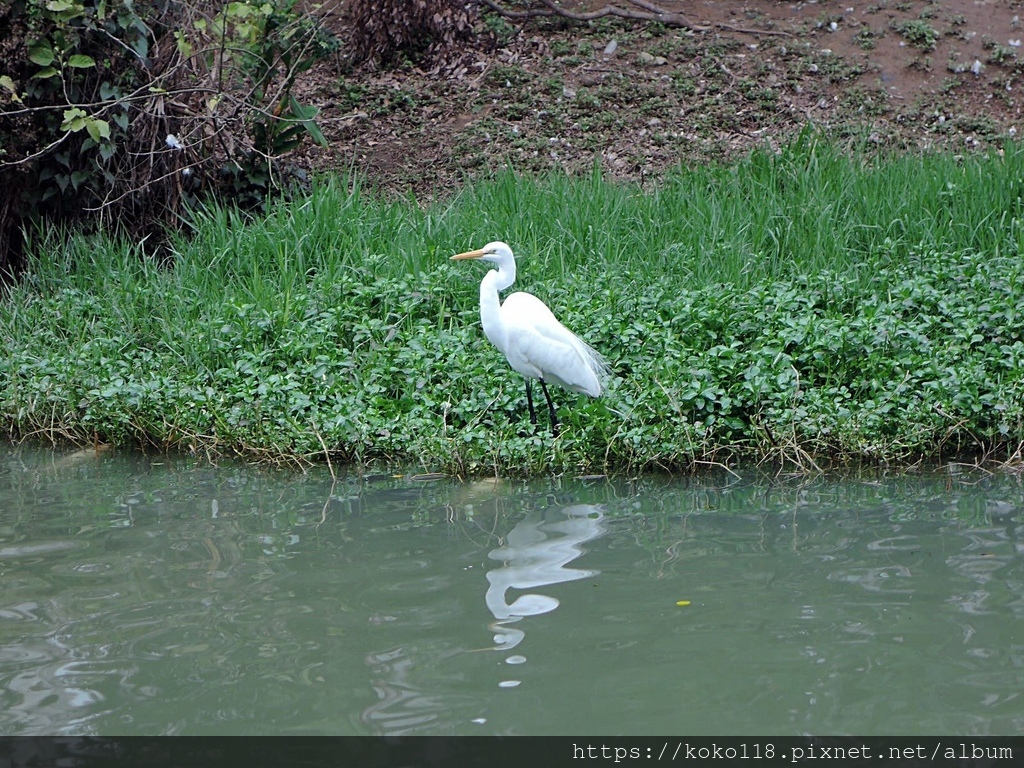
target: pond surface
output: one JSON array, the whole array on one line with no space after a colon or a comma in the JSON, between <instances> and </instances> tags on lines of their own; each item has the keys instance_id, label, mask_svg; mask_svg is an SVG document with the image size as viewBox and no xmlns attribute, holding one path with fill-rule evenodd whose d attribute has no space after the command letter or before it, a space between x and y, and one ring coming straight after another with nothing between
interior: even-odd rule
<instances>
[{"instance_id":1,"label":"pond surface","mask_svg":"<svg viewBox=\"0 0 1024 768\"><path fill-rule=\"evenodd\" d=\"M0 447L0 734L670 735L911 734L1011 735L1024 731L1024 496L1020 476L952 469L901 476L872 475L846 479L733 477L458 482L451 479L347 475L334 481L325 467L305 473L128 453L55 452Z\"/></svg>"}]
</instances>

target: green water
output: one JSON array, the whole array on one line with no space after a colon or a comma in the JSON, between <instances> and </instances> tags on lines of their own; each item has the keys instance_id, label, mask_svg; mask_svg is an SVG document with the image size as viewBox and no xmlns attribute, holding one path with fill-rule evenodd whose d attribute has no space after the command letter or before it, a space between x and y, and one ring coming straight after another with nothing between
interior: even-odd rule
<instances>
[{"instance_id":1,"label":"green water","mask_svg":"<svg viewBox=\"0 0 1024 768\"><path fill-rule=\"evenodd\" d=\"M328 471L276 471L187 459L0 448L0 734L513 734L562 735L1015 734L1024 731L1024 495L1020 476L966 470L839 479L767 478L754 472L671 479L504 482L345 475L333 483Z\"/></svg>"}]
</instances>

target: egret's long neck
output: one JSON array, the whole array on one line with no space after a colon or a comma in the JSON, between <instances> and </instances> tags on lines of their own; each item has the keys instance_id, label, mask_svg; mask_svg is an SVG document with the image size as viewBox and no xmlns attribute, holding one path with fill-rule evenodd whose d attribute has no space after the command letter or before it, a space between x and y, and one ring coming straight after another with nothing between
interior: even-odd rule
<instances>
[{"instance_id":1,"label":"egret's long neck","mask_svg":"<svg viewBox=\"0 0 1024 768\"><path fill-rule=\"evenodd\" d=\"M480 285L480 302L481 324L487 338L500 350L505 351L505 331L500 319L500 300L499 291L503 290L512 285L515 279L515 265L499 264L499 269L489 271L484 277Z\"/></svg>"},{"instance_id":2,"label":"egret's long neck","mask_svg":"<svg viewBox=\"0 0 1024 768\"><path fill-rule=\"evenodd\" d=\"M506 289L514 283L516 278L516 264L514 260L510 258L499 261L497 272L492 271L488 276L494 275L495 288L498 292Z\"/></svg>"}]
</instances>

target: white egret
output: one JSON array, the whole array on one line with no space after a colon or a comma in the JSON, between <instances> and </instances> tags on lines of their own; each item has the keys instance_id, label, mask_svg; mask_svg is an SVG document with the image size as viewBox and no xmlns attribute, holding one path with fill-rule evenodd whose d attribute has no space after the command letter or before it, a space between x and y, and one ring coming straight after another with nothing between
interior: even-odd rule
<instances>
[{"instance_id":1,"label":"white egret","mask_svg":"<svg viewBox=\"0 0 1024 768\"><path fill-rule=\"evenodd\" d=\"M491 242L481 249L453 255L452 260L479 259L498 266L485 275L480 285L480 311L482 328L488 340L503 353L514 370L524 376L531 423L537 422L532 395L532 379L539 379L547 402L553 432L557 431L558 423L554 406L546 385L549 381L570 390L596 397L602 394L608 367L601 355L561 324L543 302L529 293L515 291L501 303L499 293L514 284L516 273L516 262L511 248L503 242Z\"/></svg>"}]
</instances>

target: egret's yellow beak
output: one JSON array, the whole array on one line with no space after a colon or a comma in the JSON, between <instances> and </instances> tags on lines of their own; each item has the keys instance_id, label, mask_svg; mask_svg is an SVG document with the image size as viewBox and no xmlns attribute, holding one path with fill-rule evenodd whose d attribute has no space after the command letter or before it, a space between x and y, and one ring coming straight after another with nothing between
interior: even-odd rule
<instances>
[{"instance_id":1,"label":"egret's yellow beak","mask_svg":"<svg viewBox=\"0 0 1024 768\"><path fill-rule=\"evenodd\" d=\"M481 258L486 253L483 249L479 249L458 254L452 256L450 260L460 260Z\"/></svg>"}]
</instances>

